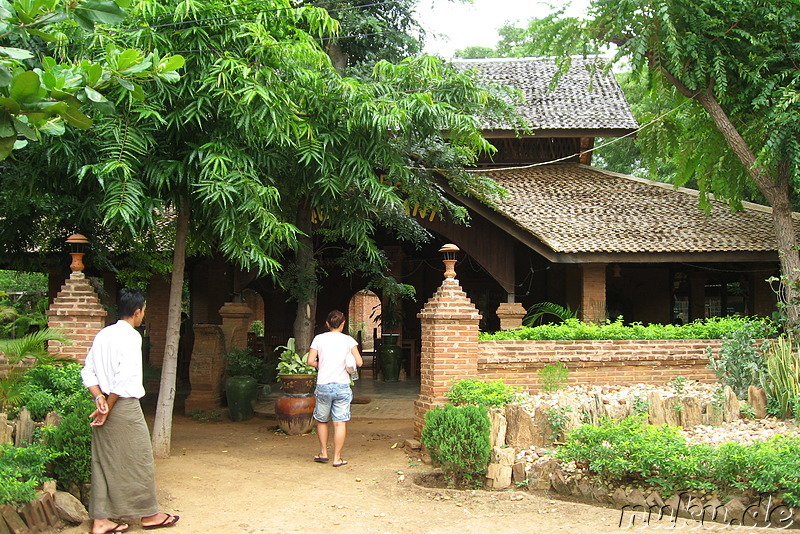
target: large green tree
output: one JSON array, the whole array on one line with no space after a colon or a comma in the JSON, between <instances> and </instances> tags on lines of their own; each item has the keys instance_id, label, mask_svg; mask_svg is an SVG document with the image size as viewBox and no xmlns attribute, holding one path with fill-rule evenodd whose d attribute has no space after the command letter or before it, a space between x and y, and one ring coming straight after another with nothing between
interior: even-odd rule
<instances>
[{"instance_id":1,"label":"large green tree","mask_svg":"<svg viewBox=\"0 0 800 534\"><path fill-rule=\"evenodd\" d=\"M39 169L59 170L84 189L109 241L123 234L140 240L155 233L161 215L172 221L173 257L167 338L153 440L157 456L169 455L181 294L186 250L196 254L221 254L230 261L292 287L315 287L316 242L340 247L343 268L379 272L383 259L371 236L379 225L411 239L425 236L420 226L402 209L406 200L463 221L465 211L447 200L436 180L442 180L463 194L487 195L493 186L461 170L482 150L492 150L479 133L480 117L496 110L510 114L506 90L477 87L473 73L460 73L431 58L408 60L396 65L380 61L367 78L342 78L319 42L339 27L322 9L281 0L257 3L204 1L191 2L148 2L132 6L129 26L119 37L131 46L185 53L188 58L181 84L157 84L145 103L121 94L114 102L116 113L96 117L92 136L67 135L49 145ZM85 42L84 54L100 53L99 43ZM85 205L76 205L75 214L85 210L92 221L95 214ZM287 263L295 265L291 277L280 270ZM297 298L314 299L314 292Z\"/></svg>"}]
</instances>

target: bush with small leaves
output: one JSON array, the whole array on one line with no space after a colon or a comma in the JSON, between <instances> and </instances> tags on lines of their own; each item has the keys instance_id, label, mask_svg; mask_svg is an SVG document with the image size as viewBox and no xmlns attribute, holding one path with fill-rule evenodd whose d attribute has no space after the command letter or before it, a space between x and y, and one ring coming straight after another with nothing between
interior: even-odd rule
<instances>
[{"instance_id":1,"label":"bush with small leaves","mask_svg":"<svg viewBox=\"0 0 800 534\"><path fill-rule=\"evenodd\" d=\"M445 395L450 402L456 405L472 404L483 406L501 407L514 401L516 395L519 391L519 389L507 385L501 381L483 381L475 379L464 379L454 383Z\"/></svg>"},{"instance_id":2,"label":"bush with small leaves","mask_svg":"<svg viewBox=\"0 0 800 534\"><path fill-rule=\"evenodd\" d=\"M23 504L33 501L36 497L36 487L49 478L46 474L46 465L53 457L53 453L45 446L41 444L32 444L26 447L17 448L8 443L0 445L0 504L12 504L16 505Z\"/></svg>"},{"instance_id":3,"label":"bush with small leaves","mask_svg":"<svg viewBox=\"0 0 800 534\"><path fill-rule=\"evenodd\" d=\"M491 454L490 431L490 423L487 411L484 407L473 405L456 406L447 405L429 410L425 416L425 426L422 432L421 441L429 451L433 465L441 468L449 484L458 488L467 484L475 486L481 485L481 478L485 475Z\"/></svg>"}]
</instances>

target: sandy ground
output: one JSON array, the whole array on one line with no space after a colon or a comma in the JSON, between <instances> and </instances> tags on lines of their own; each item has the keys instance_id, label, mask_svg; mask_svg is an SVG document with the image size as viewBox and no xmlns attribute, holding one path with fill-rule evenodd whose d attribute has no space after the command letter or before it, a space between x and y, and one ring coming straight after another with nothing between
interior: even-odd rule
<instances>
[{"instance_id":1,"label":"sandy ground","mask_svg":"<svg viewBox=\"0 0 800 534\"><path fill-rule=\"evenodd\" d=\"M670 528L673 532L722 531L723 525L689 523L674 529L669 522L619 527L620 511L558 500L546 494L515 490L497 492L432 489L416 485L415 480L433 469L402 449L403 440L414 437L411 420L355 419L348 424L348 442L343 455L350 464L339 468L311 461L316 451L316 435L287 436L277 432L275 420L256 418L246 422L202 422L186 417L175 417L171 458L157 461L157 479L162 510L182 516L179 524L167 531L171 534L188 533L382 533L446 534L497 533L608 533L629 530L657 530ZM62 530L66 534L90 531L87 524ZM132 521L130 533L143 531L137 521ZM726 531L761 531L765 530L727 527Z\"/></svg>"}]
</instances>

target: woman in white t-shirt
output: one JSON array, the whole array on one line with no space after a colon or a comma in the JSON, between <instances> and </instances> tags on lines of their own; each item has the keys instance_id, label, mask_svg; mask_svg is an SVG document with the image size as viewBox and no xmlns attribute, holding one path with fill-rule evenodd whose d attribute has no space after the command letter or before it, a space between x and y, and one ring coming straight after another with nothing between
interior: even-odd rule
<instances>
[{"instance_id":1,"label":"woman in white t-shirt","mask_svg":"<svg viewBox=\"0 0 800 534\"><path fill-rule=\"evenodd\" d=\"M350 418L350 406L353 396L350 386L350 375L356 372L356 368L364 364L358 349L356 340L344 333L345 317L341 311L335 310L329 313L326 322L329 332L314 337L308 355L308 364L318 369L317 382L315 393L316 404L314 414L320 446L320 453L314 457L314 461L323 463L328 461L327 444L329 432L328 421L333 422L333 439L334 447L333 466L338 467L348 464L341 457L346 435L346 423Z\"/></svg>"}]
</instances>

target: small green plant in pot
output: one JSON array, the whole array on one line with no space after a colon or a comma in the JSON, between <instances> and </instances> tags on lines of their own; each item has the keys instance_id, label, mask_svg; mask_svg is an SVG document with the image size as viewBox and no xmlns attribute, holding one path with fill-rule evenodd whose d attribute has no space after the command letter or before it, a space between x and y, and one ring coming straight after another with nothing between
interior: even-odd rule
<instances>
[{"instance_id":1,"label":"small green plant in pot","mask_svg":"<svg viewBox=\"0 0 800 534\"><path fill-rule=\"evenodd\" d=\"M281 389L288 394L309 394L313 389L315 381L316 369L307 363L307 352L301 355L297 351L296 342L295 338L289 338L286 345L277 347L275 351L280 351L278 365L277 363L278 379L281 384Z\"/></svg>"},{"instance_id":2,"label":"small green plant in pot","mask_svg":"<svg viewBox=\"0 0 800 534\"><path fill-rule=\"evenodd\" d=\"M226 371L229 377L226 383L226 393L230 418L234 421L244 421L253 417L254 413L253 407L256 399L258 390L256 377L261 374L261 360L248 348L233 348L228 352L224 354L226 361Z\"/></svg>"}]
</instances>

